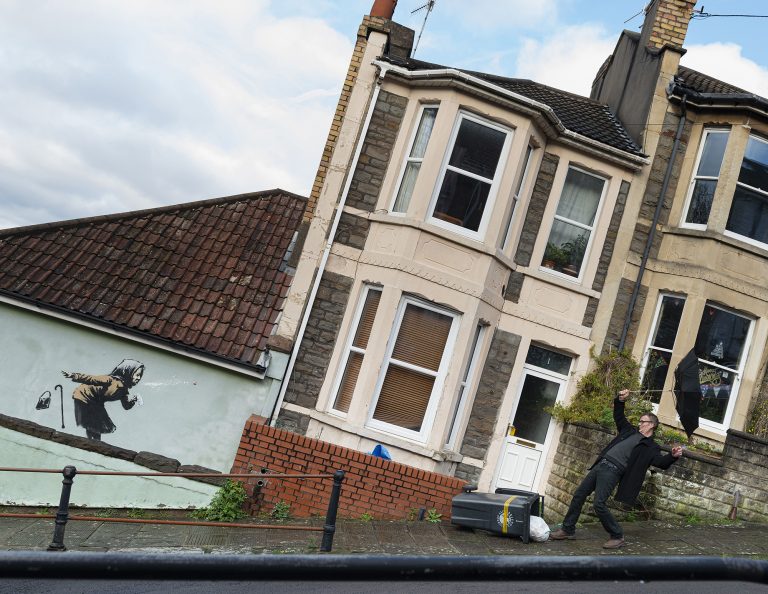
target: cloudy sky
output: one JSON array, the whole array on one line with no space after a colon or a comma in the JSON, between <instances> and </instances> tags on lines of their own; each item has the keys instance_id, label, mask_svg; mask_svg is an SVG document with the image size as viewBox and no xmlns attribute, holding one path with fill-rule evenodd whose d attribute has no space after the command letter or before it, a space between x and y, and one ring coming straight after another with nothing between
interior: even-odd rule
<instances>
[{"instance_id":1,"label":"cloudy sky","mask_svg":"<svg viewBox=\"0 0 768 594\"><path fill-rule=\"evenodd\" d=\"M304 195L309 191L351 52L357 27L373 0L0 0L0 201L0 229L139 209L280 187ZM420 40L416 57L433 62L535 80L586 95L595 70L611 52L621 29L639 30L645 0L437 0ZM682 63L768 97L768 53L764 41L768 18L710 17L692 21ZM757 0L699 0L709 14L768 14L768 2ZM425 11L411 14L427 0L400 0L394 19L420 32Z\"/></svg>"}]
</instances>

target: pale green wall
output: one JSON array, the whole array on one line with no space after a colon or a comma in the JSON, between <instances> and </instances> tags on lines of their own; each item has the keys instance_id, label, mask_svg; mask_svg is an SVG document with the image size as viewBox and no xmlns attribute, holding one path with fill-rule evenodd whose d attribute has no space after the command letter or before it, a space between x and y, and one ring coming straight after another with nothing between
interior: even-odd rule
<instances>
[{"instance_id":1,"label":"pale green wall","mask_svg":"<svg viewBox=\"0 0 768 594\"><path fill-rule=\"evenodd\" d=\"M217 486L182 478L147 477L75 476L70 499L71 505L95 507L132 508L161 508L182 509L207 506L217 490ZM128 472L146 472L146 468L133 463L38 438L0 427L0 466L17 466L19 461L24 461L24 466L34 468L63 468L63 461L79 470L102 470ZM14 473L4 472L0 478L0 505L57 506L60 498L63 474Z\"/></svg>"},{"instance_id":2,"label":"pale green wall","mask_svg":"<svg viewBox=\"0 0 768 594\"><path fill-rule=\"evenodd\" d=\"M77 384L62 376L61 370L106 376L124 358L136 359L145 365L144 378L129 393L141 395L144 404L127 411L117 402L106 403L107 412L117 427L116 432L102 436L104 442L137 451L148 451L179 460L183 464L197 464L225 472L230 470L245 421L252 414L269 416L280 385L268 376L282 377L287 357L276 354L265 378L261 380L199 361L0 302L0 413L29 420L39 424L84 437L86 432L75 424L72 394ZM47 389L53 393L50 409L35 410L38 398ZM63 385L65 429L61 430L61 406L56 384ZM18 460L13 464L20 467L24 460Z\"/></svg>"}]
</instances>

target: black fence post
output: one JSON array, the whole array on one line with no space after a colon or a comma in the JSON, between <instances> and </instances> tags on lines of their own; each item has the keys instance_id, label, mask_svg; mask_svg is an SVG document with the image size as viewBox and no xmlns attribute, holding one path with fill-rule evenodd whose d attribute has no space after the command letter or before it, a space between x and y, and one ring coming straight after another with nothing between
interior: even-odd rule
<instances>
[{"instance_id":1,"label":"black fence post","mask_svg":"<svg viewBox=\"0 0 768 594\"><path fill-rule=\"evenodd\" d=\"M334 535L336 528L336 520L341 489L341 487L345 474L343 470L337 470L334 474L333 485L325 521L320 551L323 552L331 552Z\"/></svg>"},{"instance_id":2,"label":"black fence post","mask_svg":"<svg viewBox=\"0 0 768 594\"><path fill-rule=\"evenodd\" d=\"M64 479L62 485L59 507L56 515L53 539L48 547L47 551L65 551L66 549L63 540L68 517L68 513L70 494L73 480L78 470L73 466L66 466L63 470Z\"/></svg>"}]
</instances>

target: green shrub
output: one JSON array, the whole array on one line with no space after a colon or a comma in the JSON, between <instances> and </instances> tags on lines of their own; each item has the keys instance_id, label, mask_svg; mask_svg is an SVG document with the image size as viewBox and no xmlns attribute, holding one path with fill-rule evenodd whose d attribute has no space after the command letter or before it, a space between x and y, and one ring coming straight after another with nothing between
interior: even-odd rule
<instances>
[{"instance_id":1,"label":"green shrub","mask_svg":"<svg viewBox=\"0 0 768 594\"><path fill-rule=\"evenodd\" d=\"M209 507L199 509L192 513L193 517L210 521L231 522L241 518L246 515L242 508L247 498L247 493L242 483L228 479L219 489L212 499Z\"/></svg>"},{"instance_id":2,"label":"green shrub","mask_svg":"<svg viewBox=\"0 0 768 594\"><path fill-rule=\"evenodd\" d=\"M280 499L274 506L270 514L273 519L280 520L287 520L290 516L290 504Z\"/></svg>"},{"instance_id":3,"label":"green shrub","mask_svg":"<svg viewBox=\"0 0 768 594\"><path fill-rule=\"evenodd\" d=\"M442 519L442 514L437 512L436 507L431 509L427 510L426 521L432 523L440 523Z\"/></svg>"},{"instance_id":4,"label":"green shrub","mask_svg":"<svg viewBox=\"0 0 768 594\"><path fill-rule=\"evenodd\" d=\"M579 422L597 424L609 428L613 428L612 404L618 392L623 389L639 392L639 365L628 351L613 351L597 356L593 349L589 351L592 358L592 369L578 381L575 395L568 405L558 403L546 410L557 420L566 423ZM625 413L630 423L636 423L643 414L651 410L650 400L637 392L626 401Z\"/></svg>"},{"instance_id":5,"label":"green shrub","mask_svg":"<svg viewBox=\"0 0 768 594\"><path fill-rule=\"evenodd\" d=\"M373 520L374 519L373 515L367 512L365 512L361 514L360 519L361 520L365 522L369 522Z\"/></svg>"}]
</instances>

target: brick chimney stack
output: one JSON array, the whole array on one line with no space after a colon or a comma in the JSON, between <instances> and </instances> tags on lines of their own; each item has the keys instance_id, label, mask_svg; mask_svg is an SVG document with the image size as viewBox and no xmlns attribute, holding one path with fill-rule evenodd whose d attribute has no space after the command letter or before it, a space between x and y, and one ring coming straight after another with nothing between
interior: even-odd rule
<instances>
[{"instance_id":1,"label":"brick chimney stack","mask_svg":"<svg viewBox=\"0 0 768 594\"><path fill-rule=\"evenodd\" d=\"M666 46L672 46L681 49L683 45L696 0L651 0L645 9L645 18L641 33L643 45L651 49L660 49Z\"/></svg>"},{"instance_id":2,"label":"brick chimney stack","mask_svg":"<svg viewBox=\"0 0 768 594\"><path fill-rule=\"evenodd\" d=\"M373 5L370 12L370 16L375 17L381 17L392 20L397 2L397 0L374 0Z\"/></svg>"}]
</instances>

